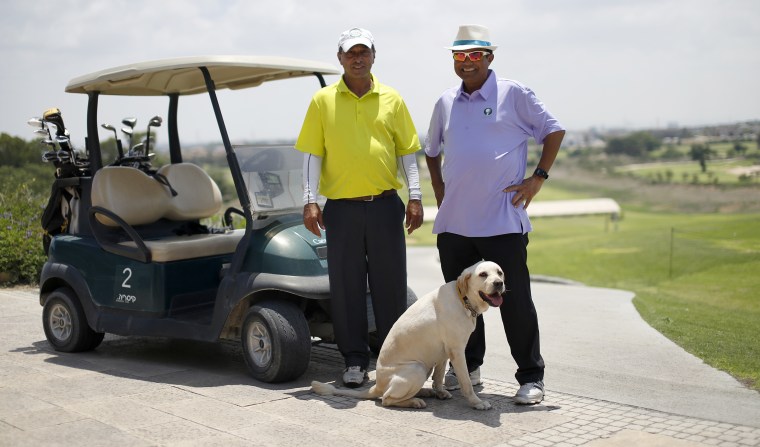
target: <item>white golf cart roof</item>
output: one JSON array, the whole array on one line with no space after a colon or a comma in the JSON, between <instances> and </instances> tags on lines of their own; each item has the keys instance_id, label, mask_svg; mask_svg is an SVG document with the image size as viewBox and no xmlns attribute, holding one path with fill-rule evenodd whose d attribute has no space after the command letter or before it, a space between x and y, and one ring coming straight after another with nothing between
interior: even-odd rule
<instances>
[{"instance_id":1,"label":"white golf cart roof","mask_svg":"<svg viewBox=\"0 0 760 447\"><path fill-rule=\"evenodd\" d=\"M321 62L281 57L263 56L200 56L175 58L141 62L103 70L74 78L68 84L65 91L71 93L83 93L96 92L107 95L148 96L158 96L170 94L188 95L206 92L206 85L200 67L207 67L217 90L255 87L266 81L306 76L323 75L336 75L342 73L332 65Z\"/></svg>"}]
</instances>

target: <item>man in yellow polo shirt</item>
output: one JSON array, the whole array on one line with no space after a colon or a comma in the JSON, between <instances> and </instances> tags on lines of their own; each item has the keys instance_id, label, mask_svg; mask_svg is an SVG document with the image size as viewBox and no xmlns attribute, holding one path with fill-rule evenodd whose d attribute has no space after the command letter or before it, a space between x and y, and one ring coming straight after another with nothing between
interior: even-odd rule
<instances>
[{"instance_id":1,"label":"man in yellow polo shirt","mask_svg":"<svg viewBox=\"0 0 760 447\"><path fill-rule=\"evenodd\" d=\"M404 226L410 234L421 225L423 216L418 169L414 153L420 149L419 138L404 101L397 91L378 82L370 72L376 55L372 33L364 29L354 28L341 33L337 57L345 72L339 81L318 91L312 99L295 147L304 153L304 225L318 237L325 230L328 250L327 260L331 291L331 314L337 343L346 363L342 381L350 388L360 387L366 379L369 358L366 286L369 282L378 336L381 343L397 319L406 309L407 286ZM406 179L410 194L406 208L396 192L402 185L398 178L399 170ZM323 212L316 202L319 193L327 197Z\"/></svg>"}]
</instances>

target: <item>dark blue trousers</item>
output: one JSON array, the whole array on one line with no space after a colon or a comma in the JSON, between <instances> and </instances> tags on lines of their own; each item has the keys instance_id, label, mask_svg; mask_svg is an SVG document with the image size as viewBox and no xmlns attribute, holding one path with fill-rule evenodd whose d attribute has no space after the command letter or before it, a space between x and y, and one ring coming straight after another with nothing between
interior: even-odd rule
<instances>
[{"instance_id":1,"label":"dark blue trousers","mask_svg":"<svg viewBox=\"0 0 760 447\"><path fill-rule=\"evenodd\" d=\"M544 362L540 353L539 330L537 315L532 299L529 273L527 265L527 251L528 239L527 234L507 234L489 237L467 237L451 233L442 233L438 235L437 242L443 275L446 282L455 281L463 270L481 260L496 262L505 273L505 282L507 290L503 304L499 308L508 343L513 357L518 367L515 377L520 384L543 380L544 370ZM468 368L470 373L483 364L486 346L483 316L478 316L476 327L469 340L465 351Z\"/></svg>"},{"instance_id":2,"label":"dark blue trousers","mask_svg":"<svg viewBox=\"0 0 760 447\"><path fill-rule=\"evenodd\" d=\"M407 285L406 268L406 253L404 231L405 206L398 195L394 194L368 202L341 200L328 200L324 207L323 216L326 229L328 270L331 293L331 313L337 344L347 366L359 366L367 368L370 360L369 353L366 290L369 284L378 337L381 344L396 320L406 309Z\"/></svg>"}]
</instances>

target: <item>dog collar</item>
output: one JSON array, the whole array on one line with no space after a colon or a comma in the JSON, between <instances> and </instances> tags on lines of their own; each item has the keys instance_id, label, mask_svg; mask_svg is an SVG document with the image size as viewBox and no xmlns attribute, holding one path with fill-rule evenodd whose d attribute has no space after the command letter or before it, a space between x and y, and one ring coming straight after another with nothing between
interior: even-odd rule
<instances>
[{"instance_id":1,"label":"dog collar","mask_svg":"<svg viewBox=\"0 0 760 447\"><path fill-rule=\"evenodd\" d=\"M473 308L468 299L467 296L463 296L462 298L465 308L470 311L472 317L474 318L478 316L478 315L477 311Z\"/></svg>"},{"instance_id":2,"label":"dog collar","mask_svg":"<svg viewBox=\"0 0 760 447\"><path fill-rule=\"evenodd\" d=\"M458 285L457 286L457 294L462 301L465 308L470 312L472 317L476 318L478 315L477 311L473 308L469 301L469 300L465 294L460 289Z\"/></svg>"}]
</instances>

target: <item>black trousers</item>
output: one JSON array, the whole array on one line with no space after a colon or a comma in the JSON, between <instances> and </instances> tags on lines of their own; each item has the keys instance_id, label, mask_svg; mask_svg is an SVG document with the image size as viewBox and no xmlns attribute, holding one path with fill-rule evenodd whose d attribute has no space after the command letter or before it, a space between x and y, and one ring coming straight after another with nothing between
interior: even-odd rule
<instances>
[{"instance_id":1,"label":"black trousers","mask_svg":"<svg viewBox=\"0 0 760 447\"><path fill-rule=\"evenodd\" d=\"M527 265L527 251L528 239L527 234L507 234L489 237L467 237L451 233L442 233L438 235L437 242L443 275L446 282L455 281L463 270L481 260L496 262L505 273L505 282L507 290L503 304L499 307L503 325L512 356L518 367L515 377L520 384L543 380L544 370L544 362L540 352L538 319L531 294L529 271ZM467 344L465 355L469 372L473 371L483 364L486 347L483 317L479 316L476 323L476 327Z\"/></svg>"},{"instance_id":2,"label":"black trousers","mask_svg":"<svg viewBox=\"0 0 760 447\"><path fill-rule=\"evenodd\" d=\"M381 344L393 325L406 308L407 287L406 268L406 252L403 222L405 217L405 206L396 194L369 201L328 200L324 207L323 217L326 228L328 271L331 293L331 315L338 347L344 358L346 366L360 366L367 369L369 363L368 328L366 290L369 284L378 337Z\"/></svg>"}]
</instances>

